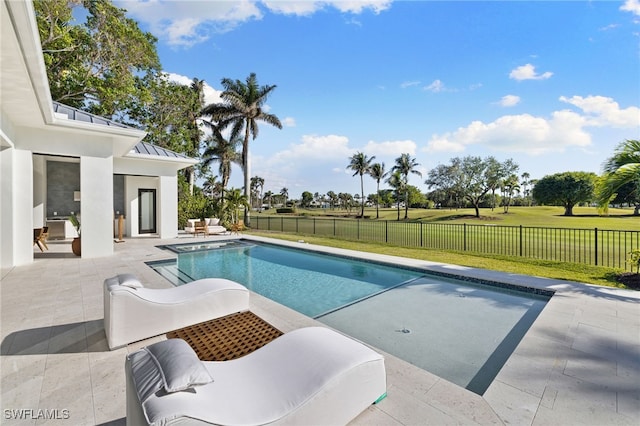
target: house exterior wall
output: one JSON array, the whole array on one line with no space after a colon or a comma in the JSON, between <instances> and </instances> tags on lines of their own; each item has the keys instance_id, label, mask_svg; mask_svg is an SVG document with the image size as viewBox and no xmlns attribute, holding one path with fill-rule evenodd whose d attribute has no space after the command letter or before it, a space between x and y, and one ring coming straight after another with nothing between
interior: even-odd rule
<instances>
[{"instance_id":1,"label":"house exterior wall","mask_svg":"<svg viewBox=\"0 0 640 426\"><path fill-rule=\"evenodd\" d=\"M178 225L178 216L177 218L178 204L177 175L171 176L159 176L159 185L160 189L157 202L159 215L158 224L158 231L160 238L172 238L177 237Z\"/></svg>"},{"instance_id":2,"label":"house exterior wall","mask_svg":"<svg viewBox=\"0 0 640 426\"><path fill-rule=\"evenodd\" d=\"M3 270L15 266L31 263L33 259L33 216L32 212L33 206L33 173L32 152L10 148L0 152L1 183L0 221L2 234L0 240L0 262Z\"/></svg>"},{"instance_id":3,"label":"house exterior wall","mask_svg":"<svg viewBox=\"0 0 640 426\"><path fill-rule=\"evenodd\" d=\"M107 256L113 254L113 157L101 158L82 156L80 160L81 222L81 234L82 258L88 258Z\"/></svg>"}]
</instances>

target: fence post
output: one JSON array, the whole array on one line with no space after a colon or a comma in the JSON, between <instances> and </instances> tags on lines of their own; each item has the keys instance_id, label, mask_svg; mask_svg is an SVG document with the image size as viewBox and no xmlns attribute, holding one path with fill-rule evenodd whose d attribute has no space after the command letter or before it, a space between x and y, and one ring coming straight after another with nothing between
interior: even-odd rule
<instances>
[{"instance_id":1,"label":"fence post","mask_svg":"<svg viewBox=\"0 0 640 426\"><path fill-rule=\"evenodd\" d=\"M519 254L521 258L523 255L523 227L521 224L519 227Z\"/></svg>"},{"instance_id":2,"label":"fence post","mask_svg":"<svg viewBox=\"0 0 640 426\"><path fill-rule=\"evenodd\" d=\"M336 220L334 217L333 222L333 235L336 236Z\"/></svg>"},{"instance_id":3,"label":"fence post","mask_svg":"<svg viewBox=\"0 0 640 426\"><path fill-rule=\"evenodd\" d=\"M296 222L295 220L296 226L296 233L300 232L299 231L299 219L300 218L296 217Z\"/></svg>"},{"instance_id":4,"label":"fence post","mask_svg":"<svg viewBox=\"0 0 640 426\"><path fill-rule=\"evenodd\" d=\"M419 222L420 230L420 247L423 247L423 223L421 222Z\"/></svg>"},{"instance_id":5,"label":"fence post","mask_svg":"<svg viewBox=\"0 0 640 426\"><path fill-rule=\"evenodd\" d=\"M594 250L595 258L595 266L598 266L598 227L594 228L594 244L595 252Z\"/></svg>"},{"instance_id":6,"label":"fence post","mask_svg":"<svg viewBox=\"0 0 640 426\"><path fill-rule=\"evenodd\" d=\"M315 236L316 232L316 219L314 216L313 221L313 233Z\"/></svg>"},{"instance_id":7,"label":"fence post","mask_svg":"<svg viewBox=\"0 0 640 426\"><path fill-rule=\"evenodd\" d=\"M388 220L385 220L385 242L388 243Z\"/></svg>"},{"instance_id":8,"label":"fence post","mask_svg":"<svg viewBox=\"0 0 640 426\"><path fill-rule=\"evenodd\" d=\"M465 222L463 225L463 251L466 251L467 249L467 225Z\"/></svg>"}]
</instances>

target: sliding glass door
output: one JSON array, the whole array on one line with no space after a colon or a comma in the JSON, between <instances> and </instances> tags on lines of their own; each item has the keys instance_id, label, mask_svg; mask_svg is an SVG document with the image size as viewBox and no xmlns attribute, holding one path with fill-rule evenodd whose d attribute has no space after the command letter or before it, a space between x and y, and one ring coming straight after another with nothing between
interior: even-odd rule
<instances>
[{"instance_id":1,"label":"sliding glass door","mask_svg":"<svg viewBox=\"0 0 640 426\"><path fill-rule=\"evenodd\" d=\"M151 234L156 233L156 189L138 189L138 216L139 234Z\"/></svg>"}]
</instances>

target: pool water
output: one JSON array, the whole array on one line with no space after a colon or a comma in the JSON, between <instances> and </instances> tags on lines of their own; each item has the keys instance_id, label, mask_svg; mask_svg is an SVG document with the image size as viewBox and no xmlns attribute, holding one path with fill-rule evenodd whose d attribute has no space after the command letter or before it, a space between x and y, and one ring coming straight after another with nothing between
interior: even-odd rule
<instances>
[{"instance_id":1,"label":"pool water","mask_svg":"<svg viewBox=\"0 0 640 426\"><path fill-rule=\"evenodd\" d=\"M234 240L213 246L191 245L166 246L178 254L177 260L150 262L150 266L177 285L197 279L209 277L224 277L241 283L251 290L361 340L430 372L479 394L484 392L548 301L550 297L429 274L423 271L401 268L383 264L267 244Z\"/></svg>"}]
</instances>

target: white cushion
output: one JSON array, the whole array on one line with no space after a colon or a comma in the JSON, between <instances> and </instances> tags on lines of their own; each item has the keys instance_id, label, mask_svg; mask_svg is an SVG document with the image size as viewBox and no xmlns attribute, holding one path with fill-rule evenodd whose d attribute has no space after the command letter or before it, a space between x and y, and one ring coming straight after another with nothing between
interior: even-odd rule
<instances>
[{"instance_id":1,"label":"white cushion","mask_svg":"<svg viewBox=\"0 0 640 426\"><path fill-rule=\"evenodd\" d=\"M175 392L184 390L193 386L206 384L213 381L212 377L197 356L193 349L183 339L170 339L160 344L156 343L145 348L155 363L162 377L164 388L166 392Z\"/></svg>"},{"instance_id":2,"label":"white cushion","mask_svg":"<svg viewBox=\"0 0 640 426\"><path fill-rule=\"evenodd\" d=\"M202 362L216 381L193 388L190 392L167 393L146 391L147 398L141 403L137 401L140 390L127 388L127 424L143 417L147 423L160 425L187 422L202 424L293 424L346 424L386 393L386 376L383 357L363 344L327 328L309 327L287 333L244 357L222 362ZM131 376L131 358L135 353L128 358L126 369L127 377Z\"/></svg>"},{"instance_id":3,"label":"white cushion","mask_svg":"<svg viewBox=\"0 0 640 426\"><path fill-rule=\"evenodd\" d=\"M221 219L215 218L209 218L208 221L207 225L210 226L214 226L219 224L220 220Z\"/></svg>"}]
</instances>

